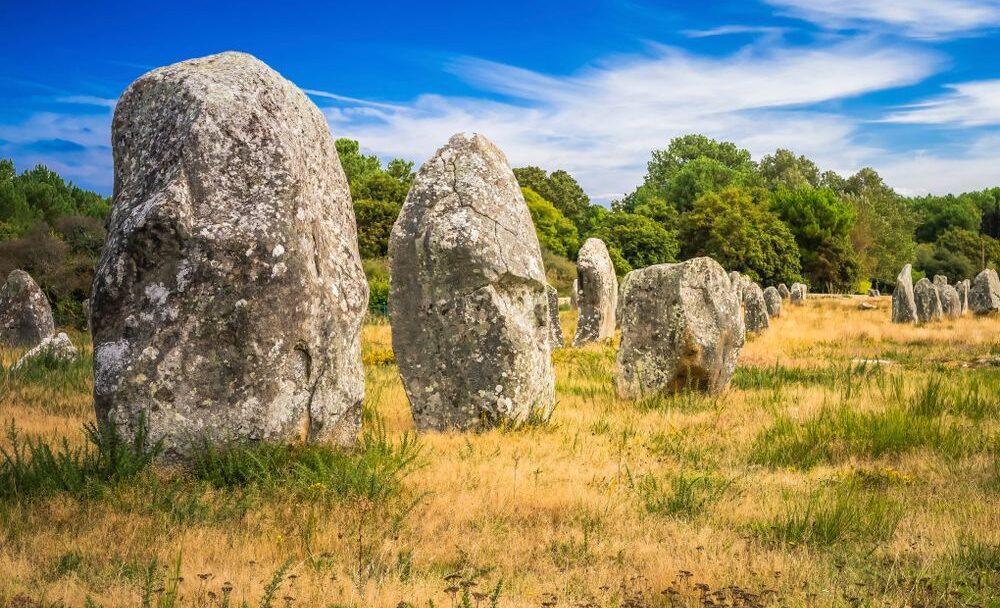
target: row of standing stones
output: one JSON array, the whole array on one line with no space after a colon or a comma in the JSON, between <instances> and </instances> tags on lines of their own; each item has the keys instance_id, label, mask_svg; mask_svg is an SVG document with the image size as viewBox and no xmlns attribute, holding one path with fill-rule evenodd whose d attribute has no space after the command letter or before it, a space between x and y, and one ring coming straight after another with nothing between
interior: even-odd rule
<instances>
[{"instance_id":1,"label":"row of standing stones","mask_svg":"<svg viewBox=\"0 0 1000 608\"><path fill-rule=\"evenodd\" d=\"M115 184L107 238L94 279L89 314L94 346L94 400L98 419L130 437L144 424L151 438L162 439L166 458L184 458L197 442L278 441L353 443L360 428L364 383L359 337L368 299L349 188L324 115L298 88L255 58L242 53L224 53L156 69L132 83L117 102L112 131ZM420 168L390 237L390 308L393 348L417 429L448 430L549 417L556 401L552 349L563 346L556 291L547 284L539 244L516 178L502 152L482 136L456 135ZM716 393L728 385L747 332L764 331L786 301L801 305L809 292L804 284L763 288L707 257L631 271L619 286L605 243L590 238L579 251L576 299L580 314L574 347L611 338L619 321L623 338L617 356L617 389L623 397L688 388ZM14 271L0 292L0 342L45 350L56 337L46 297L26 273Z\"/></svg>"},{"instance_id":2,"label":"row of standing stones","mask_svg":"<svg viewBox=\"0 0 1000 608\"><path fill-rule=\"evenodd\" d=\"M948 284L948 278L940 275L935 275L932 281L924 277L914 285L912 278L912 268L910 264L906 264L898 276L892 298L892 307L891 318L894 323L915 323L924 324L942 320L944 318L957 318L969 312L978 315L985 315L1000 312L1000 281L996 271L988 268L979 273L974 280L965 279L953 286Z\"/></svg>"}]
</instances>

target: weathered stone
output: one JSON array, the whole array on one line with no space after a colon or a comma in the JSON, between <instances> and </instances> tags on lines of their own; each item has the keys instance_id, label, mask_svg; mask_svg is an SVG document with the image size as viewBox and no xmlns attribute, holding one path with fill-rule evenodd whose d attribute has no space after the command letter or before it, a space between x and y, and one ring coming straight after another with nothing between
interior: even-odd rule
<instances>
[{"instance_id":1,"label":"weathered stone","mask_svg":"<svg viewBox=\"0 0 1000 608\"><path fill-rule=\"evenodd\" d=\"M532 220L517 182L504 154L485 137L454 135L420 170L391 233L389 248L391 270L390 303L393 347L417 429L465 429L503 421L523 421L533 414L547 419L554 406L554 373L551 358L548 297L541 253Z\"/></svg>"},{"instance_id":2,"label":"weathered stone","mask_svg":"<svg viewBox=\"0 0 1000 608\"><path fill-rule=\"evenodd\" d=\"M967 279L957 282L956 289L958 293L961 307L961 314L963 315L967 313L969 309L969 293L970 281Z\"/></svg>"},{"instance_id":3,"label":"weathered stone","mask_svg":"<svg viewBox=\"0 0 1000 608\"><path fill-rule=\"evenodd\" d=\"M896 284L892 296L892 316L891 318L893 323L913 323L917 322L917 311L914 296L914 289L912 281L912 268L910 264L906 264L897 277Z\"/></svg>"},{"instance_id":4,"label":"weathered stone","mask_svg":"<svg viewBox=\"0 0 1000 608\"><path fill-rule=\"evenodd\" d=\"M945 286L949 284L947 276L942 275L934 275L932 282L933 282L934 286L939 288Z\"/></svg>"},{"instance_id":5,"label":"weathered stone","mask_svg":"<svg viewBox=\"0 0 1000 608\"><path fill-rule=\"evenodd\" d=\"M78 350L73 344L69 337L64 333L60 333L53 337L47 337L39 344L24 354L12 367L12 371L16 371L32 361L43 357L47 357L54 361L63 363L70 362L77 358L79 354Z\"/></svg>"},{"instance_id":6,"label":"weathered stone","mask_svg":"<svg viewBox=\"0 0 1000 608\"><path fill-rule=\"evenodd\" d=\"M574 279L571 292L570 299L570 303L572 311L578 311L579 302L578 301L579 283L578 279Z\"/></svg>"},{"instance_id":7,"label":"weathered stone","mask_svg":"<svg viewBox=\"0 0 1000 608\"><path fill-rule=\"evenodd\" d=\"M780 283L777 287L779 294L783 300L789 300L791 296L789 288L783 283Z\"/></svg>"},{"instance_id":8,"label":"weathered stone","mask_svg":"<svg viewBox=\"0 0 1000 608\"><path fill-rule=\"evenodd\" d=\"M745 329L750 332L759 333L769 328L769 315L763 292L759 285L747 279L748 284L744 285L742 299L743 304Z\"/></svg>"},{"instance_id":9,"label":"weathered stone","mask_svg":"<svg viewBox=\"0 0 1000 608\"><path fill-rule=\"evenodd\" d=\"M867 295L870 297L880 297L881 295L880 291L877 289L872 288L868 290Z\"/></svg>"},{"instance_id":10,"label":"weathered stone","mask_svg":"<svg viewBox=\"0 0 1000 608\"><path fill-rule=\"evenodd\" d=\"M559 299L557 290L550 285L546 285L546 290L548 298L548 314L551 349L563 348L564 344L564 338L561 326L559 311Z\"/></svg>"},{"instance_id":11,"label":"weathered stone","mask_svg":"<svg viewBox=\"0 0 1000 608\"><path fill-rule=\"evenodd\" d=\"M14 270L7 277L5 282L0 287L0 345L15 347L33 347L54 334L54 324L51 307L45 295L29 274L21 270Z\"/></svg>"},{"instance_id":12,"label":"weathered stone","mask_svg":"<svg viewBox=\"0 0 1000 608\"><path fill-rule=\"evenodd\" d=\"M688 388L713 393L723 390L731 379L745 336L739 313L740 303L723 268L712 259L703 257L676 264L661 264L634 271L628 282L625 294L621 347L617 359L617 385L620 396L633 398L645 393L682 390Z\"/></svg>"},{"instance_id":13,"label":"weathered stone","mask_svg":"<svg viewBox=\"0 0 1000 608\"><path fill-rule=\"evenodd\" d=\"M938 291L932 282L926 278L923 278L915 285L913 290L916 307L917 319L918 323L926 323L938 321L942 318L942 306Z\"/></svg>"},{"instance_id":14,"label":"weathered stone","mask_svg":"<svg viewBox=\"0 0 1000 608\"><path fill-rule=\"evenodd\" d=\"M616 329L620 328L623 314L623 308L621 305L624 299L625 288L630 276L634 271L631 271L625 275L619 283L618 288L618 295L615 318L616 316Z\"/></svg>"},{"instance_id":15,"label":"weathered stone","mask_svg":"<svg viewBox=\"0 0 1000 608\"><path fill-rule=\"evenodd\" d=\"M790 295L789 299L791 304L800 306L804 304L807 296L807 287L801 283L793 283L790 289Z\"/></svg>"},{"instance_id":16,"label":"weathered stone","mask_svg":"<svg viewBox=\"0 0 1000 608\"><path fill-rule=\"evenodd\" d=\"M737 300L742 302L743 298L743 291L746 286L746 284L743 279L743 275L737 271L730 271L728 274L732 286L736 293Z\"/></svg>"},{"instance_id":17,"label":"weathered stone","mask_svg":"<svg viewBox=\"0 0 1000 608\"><path fill-rule=\"evenodd\" d=\"M969 308L974 314L981 315L1000 312L1000 278L995 270L987 268L978 274L973 281L969 290Z\"/></svg>"},{"instance_id":18,"label":"weathered stone","mask_svg":"<svg viewBox=\"0 0 1000 608\"><path fill-rule=\"evenodd\" d=\"M947 284L936 286L941 304L943 315L952 318L956 318L962 316L962 306L959 293L956 288Z\"/></svg>"},{"instance_id":19,"label":"weathered stone","mask_svg":"<svg viewBox=\"0 0 1000 608\"><path fill-rule=\"evenodd\" d=\"M324 115L298 88L255 58L243 53L224 53L156 69L139 78L124 92L116 107L112 130L115 171L114 197L107 239L94 279L91 301L94 341L95 405L98 417L131 436L143 419L153 439L163 438L167 456L184 456L193 442L278 440L353 442L359 429L364 386L359 337L369 291L358 253L355 221L349 189Z\"/></svg>"},{"instance_id":20,"label":"weathered stone","mask_svg":"<svg viewBox=\"0 0 1000 608\"><path fill-rule=\"evenodd\" d=\"M594 238L588 238L579 250L577 264L579 316L573 346L579 346L614 336L618 291L617 278L607 248L602 240Z\"/></svg>"},{"instance_id":21,"label":"weathered stone","mask_svg":"<svg viewBox=\"0 0 1000 608\"><path fill-rule=\"evenodd\" d=\"M764 300L766 305L769 318L779 317L781 313L782 299L778 290L774 286L770 286L764 290L763 293Z\"/></svg>"}]
</instances>

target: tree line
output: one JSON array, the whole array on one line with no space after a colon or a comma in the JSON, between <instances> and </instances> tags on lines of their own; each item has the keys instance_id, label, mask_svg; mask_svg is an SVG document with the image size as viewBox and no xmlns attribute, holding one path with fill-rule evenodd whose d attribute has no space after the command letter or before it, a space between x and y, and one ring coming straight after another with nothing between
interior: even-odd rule
<instances>
[{"instance_id":1,"label":"tree line","mask_svg":"<svg viewBox=\"0 0 1000 608\"><path fill-rule=\"evenodd\" d=\"M617 272L705 255L764 284L804 281L816 291L862 292L872 285L889 289L903 264L913 263L918 275L944 274L954 281L973 276L983 268L1000 266L1000 188L943 196L903 197L887 185L874 169L866 168L846 178L832 171L822 171L812 160L782 148L756 161L738 145L696 134L673 138L665 148L652 151L642 184L607 207L594 203L569 172L531 166L514 169L536 228L550 282L563 289L573 281L576 252L587 237L601 238L607 245ZM105 237L104 220L110 209L110 199L76 187L42 165L17 174L12 161L0 161L0 274L20 267L33 275L51 299L59 323L83 325L82 301L89 296L92 273ZM364 154L356 140L340 139L335 143L351 189L358 226L359 247L371 288L373 309L384 308L388 293L387 252L389 235L415 176L413 162L396 159L384 164L377 156Z\"/></svg>"}]
</instances>

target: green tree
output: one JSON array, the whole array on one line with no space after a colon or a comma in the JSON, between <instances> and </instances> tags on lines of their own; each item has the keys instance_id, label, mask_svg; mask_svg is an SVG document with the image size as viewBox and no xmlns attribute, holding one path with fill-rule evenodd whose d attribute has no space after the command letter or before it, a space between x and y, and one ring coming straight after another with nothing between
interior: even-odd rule
<instances>
[{"instance_id":1,"label":"green tree","mask_svg":"<svg viewBox=\"0 0 1000 608\"><path fill-rule=\"evenodd\" d=\"M587 232L590 227L588 210L592 206L589 198L583 189L569 173L563 170L557 170L548 175L544 169L534 166L515 168L514 172L520 185L531 189L551 203L567 218L576 226L579 232Z\"/></svg>"},{"instance_id":2,"label":"green tree","mask_svg":"<svg viewBox=\"0 0 1000 608\"><path fill-rule=\"evenodd\" d=\"M623 274L629 270L656 264L676 261L679 248L676 230L669 230L650 218L638 214L618 212L606 212L600 219L600 223L591 235L604 241L612 255L612 261L619 257L615 271ZM621 262L627 262L627 266Z\"/></svg>"},{"instance_id":3,"label":"green tree","mask_svg":"<svg viewBox=\"0 0 1000 608\"><path fill-rule=\"evenodd\" d=\"M851 233L852 246L858 257L862 273L884 285L894 285L896 276L904 265L913 261L915 249L914 233L917 223L916 215L906 201L887 185L874 169L864 168L837 186L845 201L855 209L856 218Z\"/></svg>"},{"instance_id":4,"label":"green tree","mask_svg":"<svg viewBox=\"0 0 1000 608\"><path fill-rule=\"evenodd\" d=\"M980 229L982 218L982 210L973 195L964 195L955 196L950 194L945 196L928 196L911 199L910 203L919 220L916 230L916 237L918 241L928 243L936 241L940 233L952 228L976 231Z\"/></svg>"},{"instance_id":5,"label":"green tree","mask_svg":"<svg viewBox=\"0 0 1000 608\"><path fill-rule=\"evenodd\" d=\"M770 189L782 188L795 189L805 186L820 187L821 177L819 169L815 163L804 156L797 156L792 152L786 149L779 149L772 155L767 155L762 158L759 164L759 171Z\"/></svg>"},{"instance_id":6,"label":"green tree","mask_svg":"<svg viewBox=\"0 0 1000 608\"><path fill-rule=\"evenodd\" d=\"M837 194L828 188L816 188L806 185L792 190L781 187L772 195L771 209L783 220L794 236L799 250L802 273L810 285L821 286L827 290L852 289L860 267L854 255L849 238L856 214L851 206L843 202Z\"/></svg>"},{"instance_id":7,"label":"green tree","mask_svg":"<svg viewBox=\"0 0 1000 608\"><path fill-rule=\"evenodd\" d=\"M358 243L360 256L365 259L385 257L388 252L388 243L392 228L401 210L401 205L391 201L383 200L362 199L354 201L354 207L358 230Z\"/></svg>"},{"instance_id":8,"label":"green tree","mask_svg":"<svg viewBox=\"0 0 1000 608\"><path fill-rule=\"evenodd\" d=\"M576 226L570 221L550 202L528 187L522 187L521 189L533 221L538 239L542 246L559 255L570 258L574 258L580 245L578 232Z\"/></svg>"},{"instance_id":9,"label":"green tree","mask_svg":"<svg viewBox=\"0 0 1000 608\"><path fill-rule=\"evenodd\" d=\"M794 237L785 224L763 204L754 200L753 196L735 187L728 187L717 193L705 194L695 202L691 211L682 215L680 221L680 235L683 257L710 256L729 270L737 270L766 285L798 280L800 276L799 252Z\"/></svg>"}]
</instances>

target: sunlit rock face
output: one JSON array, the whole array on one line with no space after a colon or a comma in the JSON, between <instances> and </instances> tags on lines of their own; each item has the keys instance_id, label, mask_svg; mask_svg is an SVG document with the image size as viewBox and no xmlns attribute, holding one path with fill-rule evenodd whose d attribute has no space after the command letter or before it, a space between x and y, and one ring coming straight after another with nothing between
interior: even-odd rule
<instances>
[{"instance_id":1,"label":"sunlit rock face","mask_svg":"<svg viewBox=\"0 0 1000 608\"><path fill-rule=\"evenodd\" d=\"M979 315L1000 313L1000 278L995 270L988 268L979 273L973 281L969 293L969 307L972 312Z\"/></svg>"},{"instance_id":2,"label":"sunlit rock face","mask_svg":"<svg viewBox=\"0 0 1000 608\"><path fill-rule=\"evenodd\" d=\"M519 422L531 417L548 418L555 404L554 373L551 357L550 302L540 248L528 208L515 177L503 153L485 137L456 135L421 167L391 233L389 251L391 272L390 303L393 348L418 430L470 429L498 423Z\"/></svg>"},{"instance_id":3,"label":"sunlit rock face","mask_svg":"<svg viewBox=\"0 0 1000 608\"><path fill-rule=\"evenodd\" d=\"M917 311L914 296L914 288L912 280L912 268L910 264L906 264L897 277L896 284L892 296L892 314L891 318L893 323L917 323Z\"/></svg>"},{"instance_id":4,"label":"sunlit rock face","mask_svg":"<svg viewBox=\"0 0 1000 608\"><path fill-rule=\"evenodd\" d=\"M28 273L21 270L13 270L0 285L0 346L19 347L34 347L54 334L54 323L51 307L44 293Z\"/></svg>"},{"instance_id":5,"label":"sunlit rock face","mask_svg":"<svg viewBox=\"0 0 1000 608\"><path fill-rule=\"evenodd\" d=\"M364 388L359 337L369 295L357 248L356 225L348 186L324 115L298 88L255 58L241 53L224 53L156 69L135 81L122 95L115 110L112 136L115 170L115 186L108 236L94 279L91 308L94 341L95 403L98 416L131 435L144 420L153 439L163 438L168 455L183 456L194 442L244 440L352 442L358 432Z\"/></svg>"},{"instance_id":6,"label":"sunlit rock face","mask_svg":"<svg viewBox=\"0 0 1000 608\"><path fill-rule=\"evenodd\" d=\"M769 318L779 317L781 313L782 303L782 298L778 290L774 286L769 286L763 291L763 295L768 312Z\"/></svg>"},{"instance_id":7,"label":"sunlit rock face","mask_svg":"<svg viewBox=\"0 0 1000 608\"><path fill-rule=\"evenodd\" d=\"M727 386L734 372L739 354L745 340L744 326L740 319L740 304L729 278L720 265L712 259L703 257L676 264L656 265L633 271L624 290L621 344L617 360L617 389L622 397L633 398L650 393L689 390L718 393Z\"/></svg>"},{"instance_id":8,"label":"sunlit rock face","mask_svg":"<svg viewBox=\"0 0 1000 608\"><path fill-rule=\"evenodd\" d=\"M580 346L612 337L616 327L616 310L618 302L618 282L613 265L605 243L599 239L588 238L578 252L577 262L578 292L577 296L579 315L573 346Z\"/></svg>"},{"instance_id":9,"label":"sunlit rock face","mask_svg":"<svg viewBox=\"0 0 1000 608\"><path fill-rule=\"evenodd\" d=\"M917 321L920 323L927 323L941 320L943 313L942 306L938 290L932 282L926 278L922 278L914 287L913 291L916 308Z\"/></svg>"}]
</instances>

